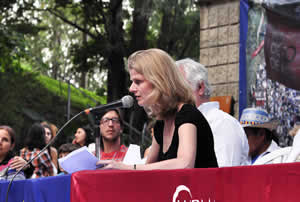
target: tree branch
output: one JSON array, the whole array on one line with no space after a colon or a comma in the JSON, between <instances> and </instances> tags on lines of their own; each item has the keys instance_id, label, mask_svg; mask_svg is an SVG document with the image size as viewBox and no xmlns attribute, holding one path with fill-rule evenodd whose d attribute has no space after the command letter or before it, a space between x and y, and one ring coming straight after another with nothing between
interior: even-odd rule
<instances>
[{"instance_id":1,"label":"tree branch","mask_svg":"<svg viewBox=\"0 0 300 202\"><path fill-rule=\"evenodd\" d=\"M69 20L62 15L57 13L50 9L46 9L46 11L47 11L51 14L57 17L63 21L64 22L78 29L78 30L83 32L87 34L92 38L96 40L100 38L97 37L100 37L93 34L86 29L83 28L77 24Z\"/></svg>"}]
</instances>

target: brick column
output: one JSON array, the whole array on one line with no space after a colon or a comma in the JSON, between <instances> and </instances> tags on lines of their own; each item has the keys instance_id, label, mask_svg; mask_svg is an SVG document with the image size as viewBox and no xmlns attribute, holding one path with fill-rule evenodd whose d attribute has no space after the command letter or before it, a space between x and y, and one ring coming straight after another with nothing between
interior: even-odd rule
<instances>
[{"instance_id":1,"label":"brick column","mask_svg":"<svg viewBox=\"0 0 300 202\"><path fill-rule=\"evenodd\" d=\"M238 118L239 83L239 5L239 1L218 0L220 1L212 1L208 4L200 4L200 56L199 61L208 68L209 76L209 81L212 85L213 91L212 96L232 95L235 101L234 110L235 117Z\"/></svg>"}]
</instances>

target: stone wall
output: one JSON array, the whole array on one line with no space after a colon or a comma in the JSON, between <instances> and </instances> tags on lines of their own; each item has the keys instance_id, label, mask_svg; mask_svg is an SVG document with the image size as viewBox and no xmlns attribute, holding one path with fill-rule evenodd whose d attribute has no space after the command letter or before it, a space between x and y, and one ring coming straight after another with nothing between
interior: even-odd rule
<instances>
[{"instance_id":1,"label":"stone wall","mask_svg":"<svg viewBox=\"0 0 300 202\"><path fill-rule=\"evenodd\" d=\"M222 1L217 1L214 3L200 3L200 57L199 61L207 67L209 72L209 81L212 85L213 89L212 96L216 96L231 95L234 99L235 103L234 108L234 115L237 119L239 113L238 109L239 93L239 21L239 9L240 1L235 1L224 0Z\"/></svg>"}]
</instances>

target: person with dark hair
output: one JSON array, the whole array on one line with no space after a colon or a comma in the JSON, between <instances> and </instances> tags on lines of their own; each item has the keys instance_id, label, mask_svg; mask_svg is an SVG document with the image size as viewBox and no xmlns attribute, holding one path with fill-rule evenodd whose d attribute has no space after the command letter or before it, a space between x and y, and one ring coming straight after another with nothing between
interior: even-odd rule
<instances>
[{"instance_id":1,"label":"person with dark hair","mask_svg":"<svg viewBox=\"0 0 300 202\"><path fill-rule=\"evenodd\" d=\"M100 159L103 160L110 160L121 161L123 160L125 156L127 151L127 147L125 145L121 145L121 136L123 129L123 121L120 114L119 110L115 109L109 109L111 110L106 110L103 114L100 120L100 131L101 135L100 144Z\"/></svg>"},{"instance_id":2,"label":"person with dark hair","mask_svg":"<svg viewBox=\"0 0 300 202\"><path fill-rule=\"evenodd\" d=\"M27 161L31 160L32 159L46 146L45 135L45 130L43 126L39 123L34 123L29 130L29 131L25 140L25 148L21 149L20 154L21 157ZM53 176L53 168L50 155L46 149L44 152L43 152L36 158L32 161L32 164L34 168L34 172L32 178L36 178L49 176Z\"/></svg>"},{"instance_id":3,"label":"person with dark hair","mask_svg":"<svg viewBox=\"0 0 300 202\"><path fill-rule=\"evenodd\" d=\"M63 158L64 157L73 151L80 148L80 146L76 144L68 143L64 143L66 144L62 144L59 148L58 150L59 154L59 158Z\"/></svg>"},{"instance_id":4,"label":"person with dark hair","mask_svg":"<svg viewBox=\"0 0 300 202\"><path fill-rule=\"evenodd\" d=\"M83 126L85 127L81 127L77 129L75 134L74 135L75 137L72 142L73 144L77 144L82 147L83 146L87 146L93 142L92 130L87 126Z\"/></svg>"},{"instance_id":5,"label":"person with dark hair","mask_svg":"<svg viewBox=\"0 0 300 202\"><path fill-rule=\"evenodd\" d=\"M240 120L241 125L243 126L248 139L249 147L249 151L248 164L253 164L257 160L267 154L275 150L280 149L278 145L278 139L274 131L275 131L278 125L278 120L270 120L270 119L266 110L259 108L247 108L243 110Z\"/></svg>"},{"instance_id":6,"label":"person with dark hair","mask_svg":"<svg viewBox=\"0 0 300 202\"><path fill-rule=\"evenodd\" d=\"M154 134L150 152L147 158L146 164L130 165L115 161L98 161L98 165L102 164L106 165L101 169L125 169L142 170L165 169L202 168L214 167L218 167L216 156L214 150L214 142L210 126L200 111L195 106L195 99L192 90L184 80L171 56L161 49L152 48L147 50L141 50L134 53L128 58L128 67L131 81L132 81L129 91L134 94L139 106L142 106L149 115L157 120L154 129Z\"/></svg>"},{"instance_id":7,"label":"person with dark hair","mask_svg":"<svg viewBox=\"0 0 300 202\"><path fill-rule=\"evenodd\" d=\"M5 179L9 180L13 175L27 163L23 158L14 155L13 148L14 150L15 142L15 131L10 127L5 125L1 125L3 126L0 126L0 179ZM33 171L32 167L28 166L24 169L25 175L25 177L22 171L19 175L17 175L15 179L25 179L26 174L31 175Z\"/></svg>"},{"instance_id":8,"label":"person with dark hair","mask_svg":"<svg viewBox=\"0 0 300 202\"><path fill-rule=\"evenodd\" d=\"M51 160L53 164L54 174L56 174L57 173L58 163L57 159L58 157L57 151L55 147L51 146L50 145L47 149L49 154L50 154ZM46 122L43 122L40 124L44 127L45 131L45 143L47 144L54 138L53 134L53 130L51 129L50 124L49 126Z\"/></svg>"},{"instance_id":9,"label":"person with dark hair","mask_svg":"<svg viewBox=\"0 0 300 202\"><path fill-rule=\"evenodd\" d=\"M59 148L58 150L59 154L59 158L62 158L66 156L70 153L80 148L80 145L76 144L68 143L64 143L66 144L62 144ZM68 174L65 172L67 171L65 171L59 166L60 171L61 171L58 175Z\"/></svg>"}]
</instances>

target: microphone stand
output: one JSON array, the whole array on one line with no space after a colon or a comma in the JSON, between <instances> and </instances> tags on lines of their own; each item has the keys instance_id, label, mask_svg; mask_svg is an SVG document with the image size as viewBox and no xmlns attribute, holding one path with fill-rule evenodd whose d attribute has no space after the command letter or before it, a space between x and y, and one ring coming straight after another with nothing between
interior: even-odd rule
<instances>
[{"instance_id":1,"label":"microphone stand","mask_svg":"<svg viewBox=\"0 0 300 202\"><path fill-rule=\"evenodd\" d=\"M101 150L100 142L101 138L100 127L99 128L100 122L101 121L97 121L96 125L94 127L95 143L95 145L96 149L95 147L96 157L100 160L101 158L100 152Z\"/></svg>"},{"instance_id":2,"label":"microphone stand","mask_svg":"<svg viewBox=\"0 0 300 202\"><path fill-rule=\"evenodd\" d=\"M10 188L15 177L27 166L42 153L52 144L61 133L62 130L71 122L78 117L84 113L86 112L82 111L81 112L77 114L74 116L63 125L58 131L55 137L51 139L49 143L35 156L19 169L14 175L10 181L8 185L6 193L5 202L8 202L8 196Z\"/></svg>"},{"instance_id":3,"label":"microphone stand","mask_svg":"<svg viewBox=\"0 0 300 202\"><path fill-rule=\"evenodd\" d=\"M100 121L97 117L97 115L96 115L92 112L88 114L88 118L91 126L92 129L93 127L93 132L95 139L95 152L96 156L100 161L101 156L100 155L101 148L100 150L100 144L101 136L100 129L99 124L100 126Z\"/></svg>"}]
</instances>

